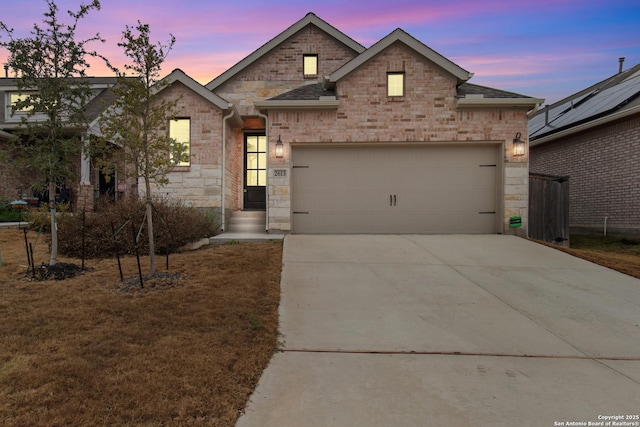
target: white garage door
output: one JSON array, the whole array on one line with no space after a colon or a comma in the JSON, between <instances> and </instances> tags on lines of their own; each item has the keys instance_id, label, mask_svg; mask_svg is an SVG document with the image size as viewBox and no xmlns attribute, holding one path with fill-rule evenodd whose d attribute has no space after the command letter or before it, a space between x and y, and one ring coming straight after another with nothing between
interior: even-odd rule
<instances>
[{"instance_id":1,"label":"white garage door","mask_svg":"<svg viewBox=\"0 0 640 427\"><path fill-rule=\"evenodd\" d=\"M499 225L498 213L499 171L499 145L459 145L424 146L294 146L292 153L292 232L297 233L407 233L426 234L453 233L497 233Z\"/></svg>"}]
</instances>

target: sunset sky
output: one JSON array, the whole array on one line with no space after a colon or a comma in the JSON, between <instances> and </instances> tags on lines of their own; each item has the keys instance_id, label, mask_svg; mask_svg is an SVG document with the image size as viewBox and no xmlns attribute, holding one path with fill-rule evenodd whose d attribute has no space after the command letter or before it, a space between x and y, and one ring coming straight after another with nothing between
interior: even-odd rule
<instances>
[{"instance_id":1,"label":"sunset sky","mask_svg":"<svg viewBox=\"0 0 640 427\"><path fill-rule=\"evenodd\" d=\"M475 74L470 82L546 99L549 104L616 73L619 57L626 57L624 69L640 63L640 0L534 0L527 2L508 0L411 0L379 1L326 0L320 1L280 0L263 1L171 0L101 0L102 9L93 12L79 24L79 35L86 38L98 32L107 42L90 46L117 64L122 65L123 57L117 44L126 25L135 26L138 20L151 26L153 40L167 42L170 32L178 39L163 69L163 76L177 67L204 85L310 12L315 14L366 47L371 45L399 27L465 69ZM40 23L47 8L45 0L0 0L0 21L15 29L15 36L26 37L34 23ZM77 10L81 0L56 0L61 11ZM111 75L106 68L96 63L88 72L95 76ZM8 53L0 49L0 64L5 62Z\"/></svg>"}]
</instances>

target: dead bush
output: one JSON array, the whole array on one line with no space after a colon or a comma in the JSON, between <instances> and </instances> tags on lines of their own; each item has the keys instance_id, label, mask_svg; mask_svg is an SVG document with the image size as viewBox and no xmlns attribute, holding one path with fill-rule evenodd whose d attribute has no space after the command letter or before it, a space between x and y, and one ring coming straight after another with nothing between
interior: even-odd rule
<instances>
[{"instance_id":1,"label":"dead bush","mask_svg":"<svg viewBox=\"0 0 640 427\"><path fill-rule=\"evenodd\" d=\"M120 254L135 254L134 234L138 239L138 249L140 254L148 254L148 242L144 202L136 199L119 201L115 203L101 202L94 213L67 215L59 219L59 252L66 256L80 258L84 247L84 258L99 258L112 257L117 249ZM218 227L214 218L197 208L188 206L182 201L159 199L154 201L154 232L157 254L163 254L174 251L187 244L214 235Z\"/></svg>"}]
</instances>

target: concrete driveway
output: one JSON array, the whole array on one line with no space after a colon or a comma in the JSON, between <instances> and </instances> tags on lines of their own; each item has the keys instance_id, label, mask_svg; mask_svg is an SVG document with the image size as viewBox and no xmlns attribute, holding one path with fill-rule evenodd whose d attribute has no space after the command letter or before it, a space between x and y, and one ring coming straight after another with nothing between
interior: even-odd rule
<instances>
[{"instance_id":1,"label":"concrete driveway","mask_svg":"<svg viewBox=\"0 0 640 427\"><path fill-rule=\"evenodd\" d=\"M616 272L514 236L381 236L377 235L339 236L290 235L285 238L280 316L283 350L273 357L237 426L556 426L614 421L632 423L616 425L640 426L640 280Z\"/></svg>"}]
</instances>

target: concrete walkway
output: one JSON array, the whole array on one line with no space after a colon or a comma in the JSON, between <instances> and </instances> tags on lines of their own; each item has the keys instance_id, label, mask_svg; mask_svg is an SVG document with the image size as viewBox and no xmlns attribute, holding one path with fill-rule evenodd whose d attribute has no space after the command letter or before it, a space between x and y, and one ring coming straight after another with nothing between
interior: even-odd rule
<instances>
[{"instance_id":1,"label":"concrete walkway","mask_svg":"<svg viewBox=\"0 0 640 427\"><path fill-rule=\"evenodd\" d=\"M640 280L633 278L513 236L321 236L290 235L285 238L280 315L283 350L273 357L237 426L558 426L573 422L607 422L606 416L628 415L637 427L640 413Z\"/></svg>"}]
</instances>

